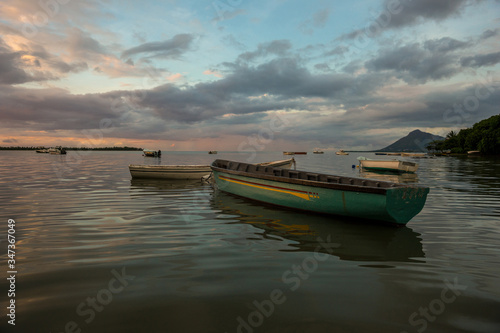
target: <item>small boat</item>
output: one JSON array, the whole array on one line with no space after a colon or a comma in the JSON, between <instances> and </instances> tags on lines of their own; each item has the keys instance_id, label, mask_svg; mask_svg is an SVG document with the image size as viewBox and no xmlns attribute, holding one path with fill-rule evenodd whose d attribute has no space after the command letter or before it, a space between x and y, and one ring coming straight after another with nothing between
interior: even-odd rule
<instances>
[{"instance_id":1,"label":"small boat","mask_svg":"<svg viewBox=\"0 0 500 333\"><path fill-rule=\"evenodd\" d=\"M210 165L129 165L129 170L132 178L141 178L164 179L177 180L198 179L210 175L211 171ZM295 164L295 160L293 158L289 159L260 163L256 165L289 168Z\"/></svg>"},{"instance_id":2,"label":"small boat","mask_svg":"<svg viewBox=\"0 0 500 333\"><path fill-rule=\"evenodd\" d=\"M208 154L217 154L217 151L209 151Z\"/></svg>"},{"instance_id":3,"label":"small boat","mask_svg":"<svg viewBox=\"0 0 500 333\"><path fill-rule=\"evenodd\" d=\"M219 190L250 199L284 207L318 213L338 215L386 222L404 225L422 210L425 203L429 188L375 180L339 176L250 164L218 159L213 162L211 167L216 185Z\"/></svg>"},{"instance_id":4,"label":"small boat","mask_svg":"<svg viewBox=\"0 0 500 333\"><path fill-rule=\"evenodd\" d=\"M49 149L49 153L52 154L56 155L67 154L66 150L60 146L56 146L58 147L50 148Z\"/></svg>"},{"instance_id":5,"label":"small boat","mask_svg":"<svg viewBox=\"0 0 500 333\"><path fill-rule=\"evenodd\" d=\"M36 150L36 153L50 153L49 149L43 148L44 149L40 149Z\"/></svg>"},{"instance_id":6,"label":"small boat","mask_svg":"<svg viewBox=\"0 0 500 333\"><path fill-rule=\"evenodd\" d=\"M339 155L349 155L349 153L348 153L341 149L341 150L338 151L334 154Z\"/></svg>"},{"instance_id":7,"label":"small boat","mask_svg":"<svg viewBox=\"0 0 500 333\"><path fill-rule=\"evenodd\" d=\"M308 153L306 152L285 152L284 150L283 154L286 155L305 155Z\"/></svg>"},{"instance_id":8,"label":"small boat","mask_svg":"<svg viewBox=\"0 0 500 333\"><path fill-rule=\"evenodd\" d=\"M425 153L401 153L401 156L404 157L425 157L428 155Z\"/></svg>"},{"instance_id":9,"label":"small boat","mask_svg":"<svg viewBox=\"0 0 500 333\"><path fill-rule=\"evenodd\" d=\"M401 156L401 153L388 153L385 155L392 156Z\"/></svg>"},{"instance_id":10,"label":"small boat","mask_svg":"<svg viewBox=\"0 0 500 333\"><path fill-rule=\"evenodd\" d=\"M161 157L161 150L155 151L157 150L150 150L144 149L143 151L143 155L146 157Z\"/></svg>"},{"instance_id":11,"label":"small boat","mask_svg":"<svg viewBox=\"0 0 500 333\"><path fill-rule=\"evenodd\" d=\"M470 155L476 155L480 154L480 151L476 150L471 150L473 151L468 151L467 154Z\"/></svg>"},{"instance_id":12,"label":"small boat","mask_svg":"<svg viewBox=\"0 0 500 333\"><path fill-rule=\"evenodd\" d=\"M413 162L402 161L394 159L390 160L378 160L368 159L361 156L356 159L358 159L360 168L375 171L380 171L403 172L407 172L412 173L416 172L418 168L418 164Z\"/></svg>"},{"instance_id":13,"label":"small boat","mask_svg":"<svg viewBox=\"0 0 500 333\"><path fill-rule=\"evenodd\" d=\"M387 155L387 153L381 152L375 152L375 155Z\"/></svg>"},{"instance_id":14,"label":"small boat","mask_svg":"<svg viewBox=\"0 0 500 333\"><path fill-rule=\"evenodd\" d=\"M320 150L315 150L314 149L313 154L324 154L324 152Z\"/></svg>"}]
</instances>

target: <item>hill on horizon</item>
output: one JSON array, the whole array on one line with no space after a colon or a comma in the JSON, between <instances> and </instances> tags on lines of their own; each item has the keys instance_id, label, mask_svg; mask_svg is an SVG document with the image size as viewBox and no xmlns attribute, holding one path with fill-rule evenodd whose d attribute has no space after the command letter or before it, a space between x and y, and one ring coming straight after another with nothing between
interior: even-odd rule
<instances>
[{"instance_id":1,"label":"hill on horizon","mask_svg":"<svg viewBox=\"0 0 500 333\"><path fill-rule=\"evenodd\" d=\"M443 140L444 138L440 136L425 132L421 131L417 129L411 132L406 136L400 139L388 146L381 149L375 151L380 152L427 152L426 145L435 140Z\"/></svg>"}]
</instances>

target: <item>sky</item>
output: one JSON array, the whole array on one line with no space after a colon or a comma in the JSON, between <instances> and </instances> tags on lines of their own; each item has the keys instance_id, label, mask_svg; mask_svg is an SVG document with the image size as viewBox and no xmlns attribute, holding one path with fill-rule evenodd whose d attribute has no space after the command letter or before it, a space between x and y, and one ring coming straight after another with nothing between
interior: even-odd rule
<instances>
[{"instance_id":1,"label":"sky","mask_svg":"<svg viewBox=\"0 0 500 333\"><path fill-rule=\"evenodd\" d=\"M127 146L177 151L224 150L228 151L331 150L366 150L383 148L416 129L445 136L449 131L469 127L478 121L500 113L500 0L309 0L222 0L164 1L100 0L1 0L0 5L0 146L62 146L80 147Z\"/></svg>"}]
</instances>

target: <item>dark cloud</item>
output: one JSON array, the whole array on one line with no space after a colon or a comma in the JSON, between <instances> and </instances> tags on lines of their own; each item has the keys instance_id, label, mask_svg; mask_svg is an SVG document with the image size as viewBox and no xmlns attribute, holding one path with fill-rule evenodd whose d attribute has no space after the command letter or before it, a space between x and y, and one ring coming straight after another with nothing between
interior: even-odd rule
<instances>
[{"instance_id":1,"label":"dark cloud","mask_svg":"<svg viewBox=\"0 0 500 333\"><path fill-rule=\"evenodd\" d=\"M13 138L9 139L2 140L3 143L18 143L18 140L16 139L11 139Z\"/></svg>"},{"instance_id":2,"label":"dark cloud","mask_svg":"<svg viewBox=\"0 0 500 333\"><path fill-rule=\"evenodd\" d=\"M138 54L145 53L152 57L156 57L176 59L180 57L184 53L190 50L195 39L195 36L191 34L178 34L168 40L160 42L151 42L145 43L135 47L129 49L122 52L122 58L133 56Z\"/></svg>"},{"instance_id":3,"label":"dark cloud","mask_svg":"<svg viewBox=\"0 0 500 333\"><path fill-rule=\"evenodd\" d=\"M456 64L458 59L456 55L437 52L431 52L422 47L419 43L407 45L397 48L382 50L377 57L365 63L367 68L374 71L392 71L395 76L409 83L424 83L430 80L439 80L444 78L448 78L460 72L460 67ZM443 44L432 41L427 47L438 49Z\"/></svg>"},{"instance_id":4,"label":"dark cloud","mask_svg":"<svg viewBox=\"0 0 500 333\"><path fill-rule=\"evenodd\" d=\"M473 45L471 42L465 42L461 41L448 37L444 37L439 39L428 40L424 42L424 48L432 52L440 52L444 53L467 48Z\"/></svg>"},{"instance_id":5,"label":"dark cloud","mask_svg":"<svg viewBox=\"0 0 500 333\"><path fill-rule=\"evenodd\" d=\"M499 29L494 29L496 30L487 29L489 30L484 31L481 36L481 39L484 40L498 35L499 31Z\"/></svg>"},{"instance_id":6,"label":"dark cloud","mask_svg":"<svg viewBox=\"0 0 500 333\"><path fill-rule=\"evenodd\" d=\"M260 57L264 57L268 55L285 56L290 49L292 48L292 44L287 40L274 40L274 41L266 43L259 44L256 51L250 52L246 52L239 55L238 60L246 61L252 61Z\"/></svg>"},{"instance_id":7,"label":"dark cloud","mask_svg":"<svg viewBox=\"0 0 500 333\"><path fill-rule=\"evenodd\" d=\"M48 72L38 70L40 63L36 59L31 62L24 61L22 57L29 54L25 52L14 52L5 44L0 37L0 84L20 84L30 82L53 80L58 78Z\"/></svg>"},{"instance_id":8,"label":"dark cloud","mask_svg":"<svg viewBox=\"0 0 500 333\"><path fill-rule=\"evenodd\" d=\"M105 47L100 42L93 38L87 33L77 28L72 28L69 33L67 39L68 45L73 55L81 59L95 58L96 56L109 54Z\"/></svg>"},{"instance_id":9,"label":"dark cloud","mask_svg":"<svg viewBox=\"0 0 500 333\"><path fill-rule=\"evenodd\" d=\"M471 67L475 68L489 66L493 66L500 62L500 52L496 52L494 53L490 53L488 54L471 56L462 58L461 61L461 65L465 67Z\"/></svg>"},{"instance_id":10,"label":"dark cloud","mask_svg":"<svg viewBox=\"0 0 500 333\"><path fill-rule=\"evenodd\" d=\"M375 18L368 20L365 26L361 29L355 30L340 37L340 39L354 39L364 35L370 38L375 36L386 30L394 29L398 29L417 24L427 20L437 21L438 22L454 16L459 16L467 3L477 1L471 0L385 0L379 15Z\"/></svg>"}]
</instances>

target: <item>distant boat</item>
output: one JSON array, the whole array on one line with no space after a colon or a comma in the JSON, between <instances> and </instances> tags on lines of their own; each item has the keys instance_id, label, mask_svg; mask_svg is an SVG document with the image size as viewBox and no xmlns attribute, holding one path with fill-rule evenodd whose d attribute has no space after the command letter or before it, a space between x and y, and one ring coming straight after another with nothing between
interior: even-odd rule
<instances>
[{"instance_id":1,"label":"distant boat","mask_svg":"<svg viewBox=\"0 0 500 333\"><path fill-rule=\"evenodd\" d=\"M261 166L218 159L213 162L211 166L216 184L219 190L243 197L266 203L289 208L325 214L341 215L404 225L422 210L425 203L429 188L368 179L345 177L319 173Z\"/></svg>"},{"instance_id":2,"label":"distant boat","mask_svg":"<svg viewBox=\"0 0 500 333\"><path fill-rule=\"evenodd\" d=\"M361 156L357 158L359 162L360 168L365 169L376 171L406 172L412 173L416 172L418 168L418 164L413 162L402 161L394 159L392 160L378 160L368 159Z\"/></svg>"},{"instance_id":3,"label":"distant boat","mask_svg":"<svg viewBox=\"0 0 500 333\"><path fill-rule=\"evenodd\" d=\"M381 152L375 152L375 155L387 155L387 153Z\"/></svg>"},{"instance_id":4,"label":"distant boat","mask_svg":"<svg viewBox=\"0 0 500 333\"><path fill-rule=\"evenodd\" d=\"M150 150L144 149L143 151L143 155L146 157L161 157L161 150L155 151L157 150Z\"/></svg>"},{"instance_id":5,"label":"distant boat","mask_svg":"<svg viewBox=\"0 0 500 333\"><path fill-rule=\"evenodd\" d=\"M60 155L63 154L67 154L66 150L60 146L56 146L58 147L49 148L49 153L52 154Z\"/></svg>"},{"instance_id":6,"label":"distant boat","mask_svg":"<svg viewBox=\"0 0 500 333\"><path fill-rule=\"evenodd\" d=\"M388 153L385 155L392 156L399 156L402 154L400 153Z\"/></svg>"},{"instance_id":7,"label":"distant boat","mask_svg":"<svg viewBox=\"0 0 500 333\"><path fill-rule=\"evenodd\" d=\"M210 165L129 165L129 170L132 178L141 178L164 179L176 180L199 179L209 175L211 171ZM286 168L290 168L296 161L292 158L290 159L282 160L260 163L256 165Z\"/></svg>"},{"instance_id":8,"label":"distant boat","mask_svg":"<svg viewBox=\"0 0 500 333\"><path fill-rule=\"evenodd\" d=\"M216 154L219 152L215 151L209 151L208 154Z\"/></svg>"},{"instance_id":9,"label":"distant boat","mask_svg":"<svg viewBox=\"0 0 500 333\"><path fill-rule=\"evenodd\" d=\"M324 154L324 152L320 150L314 150L313 153L316 154Z\"/></svg>"},{"instance_id":10,"label":"distant boat","mask_svg":"<svg viewBox=\"0 0 500 333\"><path fill-rule=\"evenodd\" d=\"M284 155L305 155L308 153L306 152L283 152Z\"/></svg>"},{"instance_id":11,"label":"distant boat","mask_svg":"<svg viewBox=\"0 0 500 333\"><path fill-rule=\"evenodd\" d=\"M401 153L401 156L406 157L424 157L428 155L425 153Z\"/></svg>"},{"instance_id":12,"label":"distant boat","mask_svg":"<svg viewBox=\"0 0 500 333\"><path fill-rule=\"evenodd\" d=\"M348 153L341 149L341 150L338 151L334 154L339 155L349 155L349 153Z\"/></svg>"},{"instance_id":13,"label":"distant boat","mask_svg":"<svg viewBox=\"0 0 500 333\"><path fill-rule=\"evenodd\" d=\"M480 151L476 150L474 150L466 152L470 155L475 155L480 154Z\"/></svg>"},{"instance_id":14,"label":"distant boat","mask_svg":"<svg viewBox=\"0 0 500 333\"><path fill-rule=\"evenodd\" d=\"M42 148L44 149L40 149L36 150L36 153L50 153L50 150L48 149Z\"/></svg>"}]
</instances>

